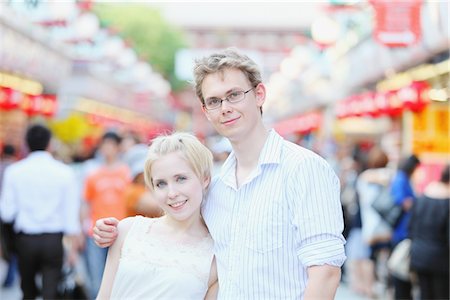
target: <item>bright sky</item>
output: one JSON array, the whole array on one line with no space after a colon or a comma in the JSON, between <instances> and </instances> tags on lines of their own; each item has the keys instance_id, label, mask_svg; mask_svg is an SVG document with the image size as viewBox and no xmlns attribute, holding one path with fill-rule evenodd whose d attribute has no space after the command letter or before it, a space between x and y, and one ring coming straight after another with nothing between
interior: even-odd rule
<instances>
[{"instance_id":1,"label":"bright sky","mask_svg":"<svg viewBox=\"0 0 450 300\"><path fill-rule=\"evenodd\" d=\"M225 2L219 1L197 2L184 0L185 1L178 1L152 2L150 5L160 8L163 14L167 20L181 27L226 27L276 29L294 30L307 27L321 12L321 7L327 4L327 1L295 1L265 2L247 1L243 3L231 1Z\"/></svg>"}]
</instances>

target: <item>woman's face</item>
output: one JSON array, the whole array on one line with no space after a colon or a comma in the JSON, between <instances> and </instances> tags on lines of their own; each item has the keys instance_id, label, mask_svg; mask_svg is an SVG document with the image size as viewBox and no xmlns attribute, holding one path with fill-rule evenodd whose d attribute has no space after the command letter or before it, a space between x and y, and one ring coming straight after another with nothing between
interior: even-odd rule
<instances>
[{"instance_id":1,"label":"woman's face","mask_svg":"<svg viewBox=\"0 0 450 300\"><path fill-rule=\"evenodd\" d=\"M174 152L165 155L156 160L151 167L151 171L154 197L158 204L165 212L167 216L173 218L178 221L184 221L199 217L200 213L200 208L204 192L210 180L206 178L199 179L190 166L181 152Z\"/></svg>"}]
</instances>

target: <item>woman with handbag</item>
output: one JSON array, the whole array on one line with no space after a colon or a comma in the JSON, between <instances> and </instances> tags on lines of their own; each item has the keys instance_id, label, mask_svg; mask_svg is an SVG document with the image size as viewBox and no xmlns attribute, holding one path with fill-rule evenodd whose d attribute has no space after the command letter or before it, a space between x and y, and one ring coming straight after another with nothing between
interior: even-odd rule
<instances>
[{"instance_id":1,"label":"woman with handbag","mask_svg":"<svg viewBox=\"0 0 450 300\"><path fill-rule=\"evenodd\" d=\"M374 146L368 153L367 164L367 169L359 175L356 183L356 187L359 197L360 211L361 209L362 239L365 244L369 249L369 255L365 260L364 272L359 276L364 283L364 294L369 297L375 297L374 285L375 281L375 275L382 284L387 288L387 271L383 270L385 267L390 248L390 242L392 230L388 223L384 220L372 206L373 202L377 199L384 188L389 185L392 175L391 169L386 168L388 162L388 158L384 151L378 146ZM379 291L384 293L386 291Z\"/></svg>"},{"instance_id":2,"label":"woman with handbag","mask_svg":"<svg viewBox=\"0 0 450 300\"><path fill-rule=\"evenodd\" d=\"M409 230L410 228L411 248L411 268L417 273L420 289L421 299L449 299L449 291L448 287L449 281L449 212L450 190L450 167L447 165L443 170L440 180L431 182L425 189L424 194L418 198L412 209Z\"/></svg>"},{"instance_id":3,"label":"woman with handbag","mask_svg":"<svg viewBox=\"0 0 450 300\"><path fill-rule=\"evenodd\" d=\"M411 179L414 172L420 164L418 157L414 155L410 155L402 160L400 163L391 185L391 195L395 203L403 208L403 213L400 220L393 230L392 241L392 247L395 248L395 246L408 237L408 224L410 217L410 210L416 199L415 193L412 186ZM412 286L410 281L399 278L392 274L395 295L395 299L412 299Z\"/></svg>"}]
</instances>

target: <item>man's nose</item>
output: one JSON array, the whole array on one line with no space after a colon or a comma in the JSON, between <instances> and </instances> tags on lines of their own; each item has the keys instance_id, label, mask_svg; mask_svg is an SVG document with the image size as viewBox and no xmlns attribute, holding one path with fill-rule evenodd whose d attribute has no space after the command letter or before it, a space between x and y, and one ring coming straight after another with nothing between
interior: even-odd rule
<instances>
[{"instance_id":1,"label":"man's nose","mask_svg":"<svg viewBox=\"0 0 450 300\"><path fill-rule=\"evenodd\" d=\"M223 111L229 111L231 107L230 102L226 99L222 99L220 106L220 109Z\"/></svg>"}]
</instances>

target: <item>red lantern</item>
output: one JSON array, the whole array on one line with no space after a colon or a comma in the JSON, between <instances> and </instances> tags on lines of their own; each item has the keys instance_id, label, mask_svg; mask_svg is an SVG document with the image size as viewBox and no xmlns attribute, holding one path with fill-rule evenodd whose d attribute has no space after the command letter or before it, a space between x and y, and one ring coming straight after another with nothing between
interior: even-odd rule
<instances>
[{"instance_id":1,"label":"red lantern","mask_svg":"<svg viewBox=\"0 0 450 300\"><path fill-rule=\"evenodd\" d=\"M415 96L412 100L416 100L414 101L410 101L405 103L408 109L409 109L414 112L418 112L424 109L429 102L429 93L430 87L428 83L424 81L414 81L410 86L410 88L414 91L415 95Z\"/></svg>"},{"instance_id":2,"label":"red lantern","mask_svg":"<svg viewBox=\"0 0 450 300\"><path fill-rule=\"evenodd\" d=\"M420 17L422 4L422 0L397 1L379 0L372 0L370 1L374 8L375 12L375 27L373 33L376 40L383 45L390 47L406 47L417 43L421 37L421 22Z\"/></svg>"},{"instance_id":3,"label":"red lantern","mask_svg":"<svg viewBox=\"0 0 450 300\"><path fill-rule=\"evenodd\" d=\"M13 89L10 88L0 87L0 105L3 109L7 110L11 110L16 108L20 106L19 105L22 95L22 93Z\"/></svg>"},{"instance_id":4,"label":"red lantern","mask_svg":"<svg viewBox=\"0 0 450 300\"><path fill-rule=\"evenodd\" d=\"M57 110L57 102L56 95L42 95L40 98L40 113L45 116L48 117L53 117Z\"/></svg>"},{"instance_id":5,"label":"red lantern","mask_svg":"<svg viewBox=\"0 0 450 300\"><path fill-rule=\"evenodd\" d=\"M388 112L387 110L388 115L396 117L394 116L396 116L400 115L402 112L404 107L402 102L398 96L396 91L388 91L386 94L386 95L388 102Z\"/></svg>"}]
</instances>

